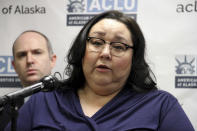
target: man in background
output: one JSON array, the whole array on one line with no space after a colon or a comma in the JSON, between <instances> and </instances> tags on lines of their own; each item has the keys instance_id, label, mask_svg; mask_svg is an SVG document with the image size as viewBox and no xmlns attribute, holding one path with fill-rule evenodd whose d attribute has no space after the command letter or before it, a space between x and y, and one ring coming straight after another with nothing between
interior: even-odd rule
<instances>
[{"instance_id":1,"label":"man in background","mask_svg":"<svg viewBox=\"0 0 197 131\"><path fill-rule=\"evenodd\" d=\"M12 51L13 55L13 59L12 64L16 72L17 73L23 87L26 87L41 81L39 80L45 76L50 75L52 70L55 65L56 61L56 56L53 52L51 44L48 38L43 34L37 31L32 30L28 30L20 34L13 44ZM0 111L0 131L4 129L7 124L10 120L11 116L10 111L10 106L6 105L4 109L5 110ZM21 100L17 101L16 105L19 109L23 104L25 100Z\"/></svg>"}]
</instances>

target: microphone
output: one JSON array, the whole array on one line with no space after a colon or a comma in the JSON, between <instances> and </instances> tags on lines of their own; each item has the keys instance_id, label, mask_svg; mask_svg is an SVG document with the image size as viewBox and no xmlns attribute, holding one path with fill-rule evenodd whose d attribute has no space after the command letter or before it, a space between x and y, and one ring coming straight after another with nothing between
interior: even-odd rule
<instances>
[{"instance_id":1,"label":"microphone","mask_svg":"<svg viewBox=\"0 0 197 131\"><path fill-rule=\"evenodd\" d=\"M46 92L51 91L55 89L60 88L62 86L63 82L57 79L55 76L49 75L50 76L46 76L41 79L40 82L37 83L30 86L24 88L20 90L16 91L12 93L10 93L1 97L0 98L0 107L6 105L8 103L13 102L13 100L21 99L31 95L33 94L41 91Z\"/></svg>"}]
</instances>

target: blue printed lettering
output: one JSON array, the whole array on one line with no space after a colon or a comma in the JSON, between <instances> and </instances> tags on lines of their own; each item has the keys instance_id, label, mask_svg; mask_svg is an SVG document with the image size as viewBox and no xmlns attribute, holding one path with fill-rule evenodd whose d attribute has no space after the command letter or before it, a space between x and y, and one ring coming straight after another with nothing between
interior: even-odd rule
<instances>
[{"instance_id":1,"label":"blue printed lettering","mask_svg":"<svg viewBox=\"0 0 197 131\"><path fill-rule=\"evenodd\" d=\"M125 12L136 12L137 10L137 0L87 0L87 12L102 12L108 10L114 10L112 9L119 10Z\"/></svg>"},{"instance_id":2,"label":"blue printed lettering","mask_svg":"<svg viewBox=\"0 0 197 131\"><path fill-rule=\"evenodd\" d=\"M13 67L11 63L12 63L12 56L0 56L0 74L16 74Z\"/></svg>"},{"instance_id":3,"label":"blue printed lettering","mask_svg":"<svg viewBox=\"0 0 197 131\"><path fill-rule=\"evenodd\" d=\"M5 71L5 64L6 66L5 62L5 58L4 60L1 56L0 59L0 73Z\"/></svg>"}]
</instances>

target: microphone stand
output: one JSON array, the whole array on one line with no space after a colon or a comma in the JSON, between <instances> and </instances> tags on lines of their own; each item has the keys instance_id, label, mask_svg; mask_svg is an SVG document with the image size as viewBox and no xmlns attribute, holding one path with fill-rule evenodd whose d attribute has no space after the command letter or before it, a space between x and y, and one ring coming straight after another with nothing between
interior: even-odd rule
<instances>
[{"instance_id":1,"label":"microphone stand","mask_svg":"<svg viewBox=\"0 0 197 131\"><path fill-rule=\"evenodd\" d=\"M17 127L17 123L18 109L19 109L16 103L18 101L16 100L24 99L24 98L40 91L44 88L44 84L41 82L38 83L23 89L22 91L20 90L17 91L9 94L3 97L2 102L1 100L1 104L5 104L9 103L11 108L11 131L16 131ZM29 90L29 88L33 88L33 90Z\"/></svg>"},{"instance_id":2,"label":"microphone stand","mask_svg":"<svg viewBox=\"0 0 197 131\"><path fill-rule=\"evenodd\" d=\"M15 92L11 93L8 94L1 97L0 98L0 107L6 105L6 104L10 104L11 108L11 129L12 131L16 131L17 119L18 112L18 108L16 104L16 101L24 98L33 94L41 91L46 92L51 91L59 87L60 87L61 84L56 77L50 76L45 76L44 78L40 80L41 82L35 84L24 88Z\"/></svg>"},{"instance_id":3,"label":"microphone stand","mask_svg":"<svg viewBox=\"0 0 197 131\"><path fill-rule=\"evenodd\" d=\"M18 108L15 102L13 101L15 100L13 100L10 105L11 107L11 131L16 131L17 127L17 120L18 112Z\"/></svg>"}]
</instances>

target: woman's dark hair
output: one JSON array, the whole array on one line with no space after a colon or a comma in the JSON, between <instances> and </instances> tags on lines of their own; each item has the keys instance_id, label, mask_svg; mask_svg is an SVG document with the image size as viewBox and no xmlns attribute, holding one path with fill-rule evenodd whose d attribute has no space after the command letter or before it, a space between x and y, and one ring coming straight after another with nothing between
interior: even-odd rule
<instances>
[{"instance_id":1,"label":"woman's dark hair","mask_svg":"<svg viewBox=\"0 0 197 131\"><path fill-rule=\"evenodd\" d=\"M126 86L130 86L132 88L136 91L140 92L147 91L154 89L157 89L153 72L150 69L148 65L145 60L145 40L141 30L135 20L119 11L113 10L111 11L107 11L97 15L87 22L81 30L74 41L73 45L71 47L67 56L68 62L68 64L65 70L66 73L69 77L67 81L68 82L67 84L73 88L78 88L82 87L85 83L85 79L84 74L82 68L82 61L84 57L86 48L86 40L88 36L89 32L93 25L94 25L99 21L105 18L114 19L126 25L129 30L131 33L131 38L134 45L134 51L132 61L132 65L130 74L127 81Z\"/></svg>"}]
</instances>

